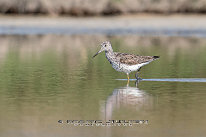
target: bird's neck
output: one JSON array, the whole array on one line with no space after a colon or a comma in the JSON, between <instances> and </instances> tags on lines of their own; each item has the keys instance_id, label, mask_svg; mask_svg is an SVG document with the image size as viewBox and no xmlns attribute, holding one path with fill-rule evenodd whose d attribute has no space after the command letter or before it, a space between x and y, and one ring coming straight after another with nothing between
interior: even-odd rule
<instances>
[{"instance_id":1,"label":"bird's neck","mask_svg":"<svg viewBox=\"0 0 206 137\"><path fill-rule=\"evenodd\" d=\"M106 56L110 55L108 56L110 56L114 55L113 50L107 50L109 51L105 51Z\"/></svg>"},{"instance_id":2,"label":"bird's neck","mask_svg":"<svg viewBox=\"0 0 206 137\"><path fill-rule=\"evenodd\" d=\"M107 60L111 62L112 58L114 58L114 54L113 50L111 51L105 51L105 53Z\"/></svg>"}]
</instances>

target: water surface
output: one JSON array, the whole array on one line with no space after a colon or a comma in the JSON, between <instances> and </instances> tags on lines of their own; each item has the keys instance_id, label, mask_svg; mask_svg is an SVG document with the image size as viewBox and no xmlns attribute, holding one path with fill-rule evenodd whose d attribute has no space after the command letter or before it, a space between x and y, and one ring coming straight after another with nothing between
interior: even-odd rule
<instances>
[{"instance_id":1,"label":"water surface","mask_svg":"<svg viewBox=\"0 0 206 137\"><path fill-rule=\"evenodd\" d=\"M70 136L77 137L81 136L92 137L98 136L102 137L135 136L147 137L152 136L158 137L163 136L171 137L176 136L189 137L198 136L200 137L205 135L206 116L206 86L205 82L178 81L177 79L206 79L206 40L199 38L169 37L147 37L130 35L126 36L84 35L24 35L20 36L12 35L1 35L0 58L0 130L1 136L19 136L17 137L29 136L33 137L40 136L50 137L63 136ZM136 84L132 80L128 86L126 81L115 80L118 79L125 79L127 75L115 71L105 57L103 53L92 59L92 57L100 47L96 45L104 40L110 40L115 51L139 54L144 55L160 55L161 58L142 68L140 74L141 78L146 79ZM105 121L109 119L122 120L148 120L149 124L137 125L130 127L121 126L119 127L77 127L66 124L67 123L59 124L58 120L100 120ZM134 79L134 72L129 76ZM167 78L174 81L163 80L159 80Z\"/></svg>"}]
</instances>

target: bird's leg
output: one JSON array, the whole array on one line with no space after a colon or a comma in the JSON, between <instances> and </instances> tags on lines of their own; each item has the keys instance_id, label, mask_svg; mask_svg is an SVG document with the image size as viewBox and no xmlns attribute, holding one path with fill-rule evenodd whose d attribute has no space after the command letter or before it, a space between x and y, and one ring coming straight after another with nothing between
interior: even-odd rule
<instances>
[{"instance_id":1,"label":"bird's leg","mask_svg":"<svg viewBox=\"0 0 206 137\"><path fill-rule=\"evenodd\" d=\"M128 81L127 82L127 86L129 83L129 74L127 72L127 77Z\"/></svg>"},{"instance_id":2,"label":"bird's leg","mask_svg":"<svg viewBox=\"0 0 206 137\"><path fill-rule=\"evenodd\" d=\"M135 76L138 81L138 70L135 75Z\"/></svg>"},{"instance_id":3,"label":"bird's leg","mask_svg":"<svg viewBox=\"0 0 206 137\"><path fill-rule=\"evenodd\" d=\"M143 80L139 77L138 76L138 72L139 72L141 68L136 72L135 76L137 80Z\"/></svg>"},{"instance_id":4,"label":"bird's leg","mask_svg":"<svg viewBox=\"0 0 206 137\"><path fill-rule=\"evenodd\" d=\"M135 83L136 87L137 87L140 81L141 80L143 80L139 77L138 76L138 72L140 71L141 67L140 68L136 73L135 76L137 80L136 81Z\"/></svg>"}]
</instances>

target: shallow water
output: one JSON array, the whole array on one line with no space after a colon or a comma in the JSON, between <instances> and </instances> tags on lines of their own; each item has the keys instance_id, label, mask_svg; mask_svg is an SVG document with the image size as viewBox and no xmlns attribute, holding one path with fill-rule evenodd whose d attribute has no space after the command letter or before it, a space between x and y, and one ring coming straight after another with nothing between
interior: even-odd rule
<instances>
[{"instance_id":1,"label":"shallow water","mask_svg":"<svg viewBox=\"0 0 206 137\"><path fill-rule=\"evenodd\" d=\"M186 137L201 136L205 136L206 114L206 86L205 82L206 74L206 40L199 38L167 37L141 37L132 35L124 36L87 35L44 35L10 36L2 35L0 38L1 42L0 51L0 121L0 130L1 136L19 136L17 137L29 136L33 137L40 136L50 137L55 136L70 136L75 137L82 136L91 137L100 136L104 137L129 136L139 136L146 137L153 136L157 137L162 136L172 137L177 136ZM143 55L160 55L161 58L147 65L141 69L140 76L144 80L137 83L133 80L127 86L126 75L115 71L102 53L93 59L92 58L99 48L98 44L105 40L110 40L115 51L140 54ZM66 120L100 120L104 121L111 120L148 120L148 124L135 124L131 126L75 126L66 123ZM132 73L129 78L134 79L134 73ZM64 123L57 123L61 119Z\"/></svg>"}]
</instances>

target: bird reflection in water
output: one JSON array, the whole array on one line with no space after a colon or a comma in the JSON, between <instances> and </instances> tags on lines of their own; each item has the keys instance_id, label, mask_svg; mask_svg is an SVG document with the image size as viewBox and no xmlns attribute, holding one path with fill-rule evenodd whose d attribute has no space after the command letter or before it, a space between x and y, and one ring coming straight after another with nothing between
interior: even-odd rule
<instances>
[{"instance_id":1,"label":"bird reflection in water","mask_svg":"<svg viewBox=\"0 0 206 137\"><path fill-rule=\"evenodd\" d=\"M118 111L120 108L124 107L137 111L143 108L150 108L150 107L153 103L152 98L149 94L144 91L139 89L138 86L138 82L136 82L136 86L132 87L130 87L127 83L127 86L114 89L111 95L107 98L106 102L102 103L105 105L102 105L101 111L103 115L101 116L106 120L110 120L112 119L112 115L115 109L116 110Z\"/></svg>"}]
</instances>

